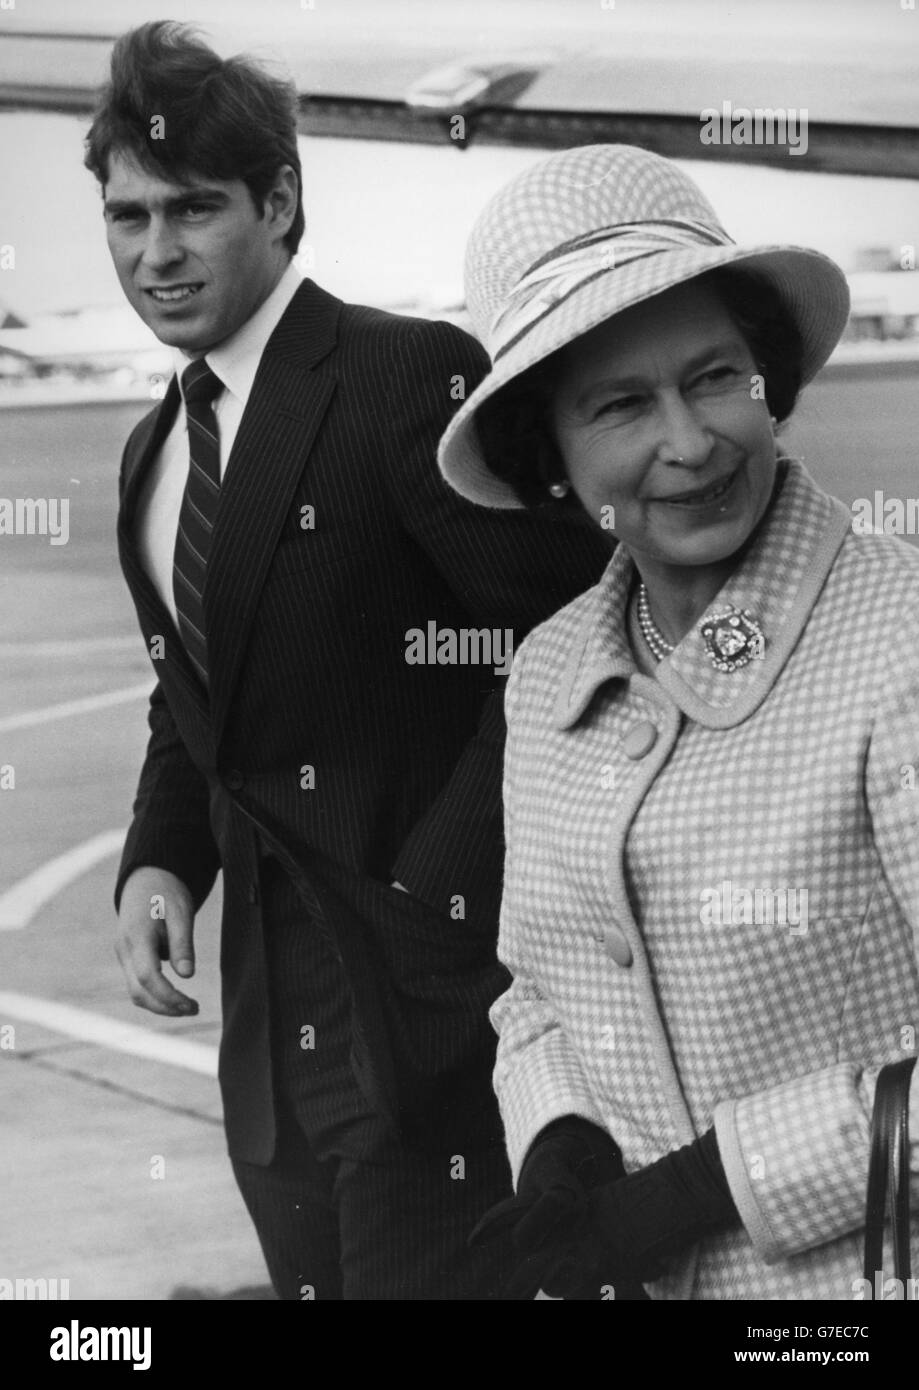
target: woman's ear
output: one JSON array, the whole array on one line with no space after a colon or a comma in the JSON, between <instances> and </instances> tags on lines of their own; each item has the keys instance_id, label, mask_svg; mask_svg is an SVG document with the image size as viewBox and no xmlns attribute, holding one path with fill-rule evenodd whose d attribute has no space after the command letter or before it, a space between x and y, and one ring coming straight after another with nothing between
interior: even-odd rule
<instances>
[{"instance_id":1,"label":"woman's ear","mask_svg":"<svg viewBox=\"0 0 919 1390\"><path fill-rule=\"evenodd\" d=\"M546 489L558 484L567 483L563 459L554 438L547 435L547 425L540 430L536 448L537 479L542 487Z\"/></svg>"}]
</instances>

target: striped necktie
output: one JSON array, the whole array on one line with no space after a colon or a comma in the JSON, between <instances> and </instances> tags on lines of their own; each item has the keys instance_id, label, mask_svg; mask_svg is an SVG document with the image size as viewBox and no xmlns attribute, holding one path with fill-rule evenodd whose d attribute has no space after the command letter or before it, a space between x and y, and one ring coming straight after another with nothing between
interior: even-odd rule
<instances>
[{"instance_id":1,"label":"striped necktie","mask_svg":"<svg viewBox=\"0 0 919 1390\"><path fill-rule=\"evenodd\" d=\"M208 683L208 666L203 603L202 598L212 534L220 493L220 456L218 430L212 402L223 389L223 384L202 358L194 361L183 371L181 380L188 427L189 470L181 505L174 557L173 588L180 632L189 656L207 689Z\"/></svg>"}]
</instances>

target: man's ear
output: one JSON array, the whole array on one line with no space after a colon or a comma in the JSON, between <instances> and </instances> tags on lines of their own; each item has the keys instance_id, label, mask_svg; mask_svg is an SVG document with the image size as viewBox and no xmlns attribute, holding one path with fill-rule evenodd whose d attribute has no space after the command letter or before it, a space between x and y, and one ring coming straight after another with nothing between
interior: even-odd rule
<instances>
[{"instance_id":1,"label":"man's ear","mask_svg":"<svg viewBox=\"0 0 919 1390\"><path fill-rule=\"evenodd\" d=\"M273 184L266 196L266 213L277 229L280 240L288 232L296 216L299 198L299 179L292 165L283 165L278 170Z\"/></svg>"}]
</instances>

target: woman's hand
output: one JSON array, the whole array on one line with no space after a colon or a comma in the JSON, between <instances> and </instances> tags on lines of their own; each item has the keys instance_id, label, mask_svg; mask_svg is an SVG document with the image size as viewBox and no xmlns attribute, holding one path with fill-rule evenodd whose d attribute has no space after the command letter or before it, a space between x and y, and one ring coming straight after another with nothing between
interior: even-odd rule
<instances>
[{"instance_id":1,"label":"woman's hand","mask_svg":"<svg viewBox=\"0 0 919 1390\"><path fill-rule=\"evenodd\" d=\"M665 1274L667 1257L677 1255L703 1237L739 1221L720 1157L715 1132L713 1128L694 1142L592 1194L584 1225L579 1255L598 1269L610 1270L613 1284L627 1277L649 1283ZM567 1282L563 1268L550 1271L546 1293Z\"/></svg>"},{"instance_id":2,"label":"woman's hand","mask_svg":"<svg viewBox=\"0 0 919 1390\"><path fill-rule=\"evenodd\" d=\"M635 1297L635 1286L653 1281L665 1273L667 1257L678 1254L697 1240L738 1220L712 1129L696 1141L629 1175L620 1175L589 1192L577 1191L575 1184L555 1185L534 1202L527 1202L521 1175L513 1218L514 1243L522 1259L504 1295L510 1298L534 1297L528 1290L535 1285L551 1297L598 1299L605 1286L615 1286L618 1298ZM510 1202L505 1203L505 1225L512 1216Z\"/></svg>"},{"instance_id":3,"label":"woman's hand","mask_svg":"<svg viewBox=\"0 0 919 1390\"><path fill-rule=\"evenodd\" d=\"M578 1116L566 1116L543 1129L530 1147L520 1173L516 1195L492 1208L479 1222L469 1238L470 1244L479 1244L510 1232L519 1262L502 1296L514 1300L533 1299L544 1283L545 1272L559 1252L567 1249L581 1227L588 1210L589 1193L625 1176L620 1148L606 1131ZM599 1299L600 1283L585 1281L582 1293L576 1276L569 1284L568 1299ZM624 1291L618 1296L645 1297L643 1291L633 1291L627 1296Z\"/></svg>"}]
</instances>

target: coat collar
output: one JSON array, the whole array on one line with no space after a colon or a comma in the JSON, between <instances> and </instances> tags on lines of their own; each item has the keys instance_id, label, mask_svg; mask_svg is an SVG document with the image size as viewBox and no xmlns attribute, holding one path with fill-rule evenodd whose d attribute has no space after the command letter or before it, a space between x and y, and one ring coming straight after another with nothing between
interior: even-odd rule
<instances>
[{"instance_id":1,"label":"coat collar","mask_svg":"<svg viewBox=\"0 0 919 1390\"><path fill-rule=\"evenodd\" d=\"M224 387L244 408L250 395L260 361L271 336L303 282L303 277L292 260L273 290L246 322L227 339L206 354L205 361L222 383ZM173 352L174 369L179 379L191 360L177 347Z\"/></svg>"},{"instance_id":2,"label":"coat collar","mask_svg":"<svg viewBox=\"0 0 919 1390\"><path fill-rule=\"evenodd\" d=\"M284 360L296 371L311 370L335 347L341 301L309 280L303 280L296 291L269 339L262 356L262 363L267 355ZM178 376L173 374L161 403L141 421L133 440L130 456L126 458L122 494L122 508L126 520L132 521L140 487L150 465L165 441L181 405ZM238 433L231 456L236 452L239 441ZM260 379L257 370L252 390Z\"/></svg>"},{"instance_id":3,"label":"coat collar","mask_svg":"<svg viewBox=\"0 0 919 1390\"><path fill-rule=\"evenodd\" d=\"M750 548L700 620L657 669L656 680L682 712L697 723L710 728L731 728L749 717L765 699L794 650L852 521L846 506L822 491L797 460L788 460L786 477ZM598 585L590 593L557 696L552 719L558 729L569 729L577 723L602 685L613 678L628 679L639 671L628 642L627 604L636 569L625 547L619 546ZM762 627L765 637L765 656L729 673L714 669L699 631L702 621L729 605L749 611Z\"/></svg>"}]
</instances>

